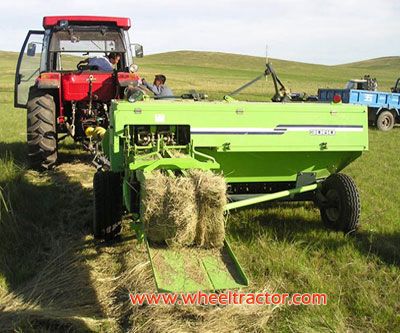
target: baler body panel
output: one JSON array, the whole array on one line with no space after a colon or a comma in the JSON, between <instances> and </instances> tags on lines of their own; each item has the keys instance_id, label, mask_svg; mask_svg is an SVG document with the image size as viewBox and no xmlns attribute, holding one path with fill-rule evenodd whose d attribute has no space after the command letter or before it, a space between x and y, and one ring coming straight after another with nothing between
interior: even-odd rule
<instances>
[{"instance_id":1,"label":"baler body panel","mask_svg":"<svg viewBox=\"0 0 400 333\"><path fill-rule=\"evenodd\" d=\"M318 178L326 178L329 174L338 172L368 149L368 135L367 116L365 107L343 104L281 103L227 102L155 101L133 102L114 102L112 106L111 121L113 128L108 154L113 169L122 171L124 167L124 158L120 138L126 125L189 125L193 148L215 158L228 183L235 182L264 182L295 181L299 172L315 172Z\"/></svg>"}]
</instances>

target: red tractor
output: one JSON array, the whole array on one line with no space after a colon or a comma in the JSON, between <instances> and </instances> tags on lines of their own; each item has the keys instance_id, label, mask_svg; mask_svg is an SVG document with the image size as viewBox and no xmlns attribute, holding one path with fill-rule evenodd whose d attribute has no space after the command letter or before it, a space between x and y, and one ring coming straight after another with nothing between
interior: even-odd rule
<instances>
[{"instance_id":1,"label":"red tractor","mask_svg":"<svg viewBox=\"0 0 400 333\"><path fill-rule=\"evenodd\" d=\"M128 31L131 25L130 18L83 16L48 16L43 19L43 31L29 31L22 47L16 67L14 107L27 108L27 129L28 159L31 167L37 169L50 169L56 164L58 142L69 135L89 148L86 129L99 127L108 128L108 111L111 99L123 98L127 87L136 85L139 78L136 73L137 67L134 63ZM121 57L115 68L108 70L90 64L89 59L100 58L105 59L111 52ZM141 45L133 44L136 57L143 57L143 49Z\"/></svg>"}]
</instances>

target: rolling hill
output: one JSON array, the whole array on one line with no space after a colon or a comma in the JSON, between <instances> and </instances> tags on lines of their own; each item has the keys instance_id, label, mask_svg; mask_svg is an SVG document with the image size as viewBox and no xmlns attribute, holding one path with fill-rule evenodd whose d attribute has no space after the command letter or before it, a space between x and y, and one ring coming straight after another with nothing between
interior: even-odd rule
<instances>
[{"instance_id":1,"label":"rolling hill","mask_svg":"<svg viewBox=\"0 0 400 333\"><path fill-rule=\"evenodd\" d=\"M221 97L262 73L265 67L265 58L242 55L213 52L178 51L149 55L136 61L140 67L139 72L142 76L152 79L154 74L163 73L168 77L168 84L177 94L194 89L207 93L213 100ZM367 74L377 78L380 91L389 90L400 75L400 57L387 57L367 60L349 64L331 66L310 64L276 59L270 59L279 76L286 86L294 92L305 92L309 94L316 94L318 88L333 87L344 87L345 83L350 79L360 78ZM14 69L18 54L14 52L0 52L0 69L3 73L0 79L0 91L10 92L13 88ZM239 98L254 100L267 100L274 93L271 80L266 83L261 80L245 91Z\"/></svg>"}]
</instances>

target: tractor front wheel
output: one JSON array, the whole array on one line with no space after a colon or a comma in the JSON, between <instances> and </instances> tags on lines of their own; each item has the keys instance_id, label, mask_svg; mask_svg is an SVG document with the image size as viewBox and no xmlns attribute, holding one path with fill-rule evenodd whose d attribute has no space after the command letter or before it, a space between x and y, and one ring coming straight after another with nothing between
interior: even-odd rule
<instances>
[{"instance_id":1,"label":"tractor front wheel","mask_svg":"<svg viewBox=\"0 0 400 333\"><path fill-rule=\"evenodd\" d=\"M57 143L56 120L55 111L56 113L55 103L53 97L49 94L42 93L37 90L30 92L30 98L27 104L27 132L28 158L29 166L34 169L41 170L47 170L53 168L57 159Z\"/></svg>"},{"instance_id":2,"label":"tractor front wheel","mask_svg":"<svg viewBox=\"0 0 400 333\"><path fill-rule=\"evenodd\" d=\"M121 232L122 208L122 187L120 174L108 171L97 171L94 176L93 183L94 201L93 232L95 239L112 240Z\"/></svg>"},{"instance_id":3,"label":"tractor front wheel","mask_svg":"<svg viewBox=\"0 0 400 333\"><path fill-rule=\"evenodd\" d=\"M338 173L330 176L323 182L320 190L318 202L320 208L321 218L325 225L330 228L348 233L356 230L359 224L360 212L360 198L354 181L347 175Z\"/></svg>"}]
</instances>

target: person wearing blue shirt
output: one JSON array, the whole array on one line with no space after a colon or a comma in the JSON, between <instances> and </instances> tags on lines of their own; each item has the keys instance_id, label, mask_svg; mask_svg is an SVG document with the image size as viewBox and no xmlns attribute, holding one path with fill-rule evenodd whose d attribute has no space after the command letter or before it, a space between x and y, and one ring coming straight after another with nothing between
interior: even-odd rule
<instances>
[{"instance_id":1,"label":"person wearing blue shirt","mask_svg":"<svg viewBox=\"0 0 400 333\"><path fill-rule=\"evenodd\" d=\"M113 53L109 53L107 56L97 57L92 57L85 60L79 63L79 64L83 63L87 63L89 67L93 67L98 68L95 70L104 71L113 71L113 66L117 64L118 64L119 61L121 56L117 53L111 52Z\"/></svg>"},{"instance_id":2,"label":"person wearing blue shirt","mask_svg":"<svg viewBox=\"0 0 400 333\"><path fill-rule=\"evenodd\" d=\"M172 91L169 87L165 85L166 80L166 76L162 74L157 74L159 75L155 75L155 78L153 84L149 84L143 77L142 82L142 84L151 91L153 92L156 97L164 97L173 96L173 92Z\"/></svg>"}]
</instances>

